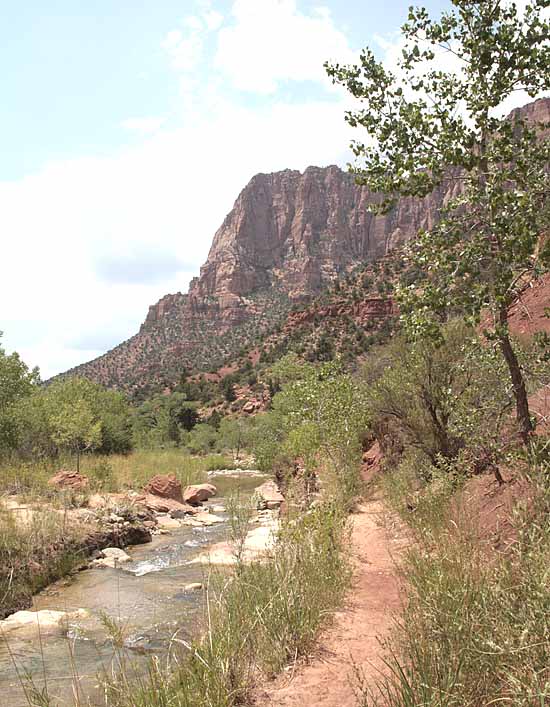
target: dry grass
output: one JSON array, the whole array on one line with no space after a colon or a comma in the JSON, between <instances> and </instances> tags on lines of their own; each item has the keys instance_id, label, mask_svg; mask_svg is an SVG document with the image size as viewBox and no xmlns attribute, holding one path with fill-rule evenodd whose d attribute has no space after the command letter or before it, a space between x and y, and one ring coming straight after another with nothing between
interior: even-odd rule
<instances>
[{"instance_id":1,"label":"dry grass","mask_svg":"<svg viewBox=\"0 0 550 707\"><path fill-rule=\"evenodd\" d=\"M193 456L179 449L137 450L127 455L118 454L105 456L95 454L83 455L81 459L81 472L90 478L90 490L116 492L131 488L140 489L153 475L174 473L184 485L204 480L206 471L221 468L233 468L232 460L222 455L214 454L202 456ZM52 497L56 494L48 485L48 479L61 468L75 469L74 459L61 457L55 460L47 460L27 462L17 459L4 461L0 466L0 494L19 494L29 498Z\"/></svg>"},{"instance_id":2,"label":"dry grass","mask_svg":"<svg viewBox=\"0 0 550 707\"><path fill-rule=\"evenodd\" d=\"M182 643L185 650L176 660L169 673L162 669L158 661L153 661L146 677L134 673L131 666L121 661L118 679L106 681L106 704L110 707L228 707L244 703L257 676L276 674L290 661L310 650L318 630L330 610L338 606L349 581L349 572L343 551L343 541L345 537L345 515L335 504L328 503L283 529L278 543L268 560L247 565L239 563L233 574L220 574L210 588L207 598L206 635L193 645Z\"/></svg>"},{"instance_id":3,"label":"dry grass","mask_svg":"<svg viewBox=\"0 0 550 707\"><path fill-rule=\"evenodd\" d=\"M453 498L454 514L450 513L450 494L427 487L425 494L417 493L418 510L408 513L417 539L404 561L403 572L408 588L407 604L387 648L388 678L381 680L378 691L367 685L362 689L361 704L391 707L484 707L497 704L530 707L547 705L550 700L550 584L548 574L550 563L550 491L544 469L539 469L528 504L517 504L512 519L517 540L504 552L489 552L466 508L456 512L459 499ZM390 496L400 510L409 496L408 484L398 477L388 482L393 486Z\"/></svg>"},{"instance_id":4,"label":"dry grass","mask_svg":"<svg viewBox=\"0 0 550 707\"><path fill-rule=\"evenodd\" d=\"M24 518L18 517L18 511L8 511L0 505L0 619L13 611L27 606L33 594L51 582L65 575L83 560L83 555L80 549L86 529L72 520L69 524L66 514L61 511L38 509L27 512Z\"/></svg>"}]
</instances>

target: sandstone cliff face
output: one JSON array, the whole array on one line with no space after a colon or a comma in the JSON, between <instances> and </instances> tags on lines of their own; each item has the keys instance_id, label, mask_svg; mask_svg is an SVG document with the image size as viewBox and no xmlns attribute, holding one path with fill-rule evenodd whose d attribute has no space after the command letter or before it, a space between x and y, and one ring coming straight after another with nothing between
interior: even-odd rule
<instances>
[{"instance_id":1,"label":"sandstone cliff face","mask_svg":"<svg viewBox=\"0 0 550 707\"><path fill-rule=\"evenodd\" d=\"M387 216L374 215L368 208L377 198L367 189L356 185L352 176L334 165L325 168L311 167L304 172L288 170L271 174L257 174L243 190L215 236L206 262L191 283L187 294L168 294L151 307L138 334L98 359L73 369L70 373L88 376L104 384L129 390L161 388L173 384L184 367L207 370L264 334L283 319L294 302L307 300L323 290L333 280L358 264L378 259L416 234L419 228L432 225L444 200L449 196L444 188L423 200L403 199Z\"/></svg>"},{"instance_id":2,"label":"sandstone cliff face","mask_svg":"<svg viewBox=\"0 0 550 707\"><path fill-rule=\"evenodd\" d=\"M449 181L425 199L401 199L387 215L376 215L367 208L378 198L366 188L356 185L352 176L335 166L310 167L303 173L291 170L256 175L243 190L215 236L206 262L191 283L187 294L168 294L151 307L138 334L106 354L69 372L90 377L104 384L131 390L170 386L184 367L202 370L213 368L242 347L253 345L287 314L293 302L305 301L320 292L333 280L358 264L378 259L416 235L420 228L430 228L437 219L442 206L455 195L456 182ZM550 122L550 99L542 99L520 109L529 122Z\"/></svg>"},{"instance_id":3,"label":"sandstone cliff face","mask_svg":"<svg viewBox=\"0 0 550 707\"><path fill-rule=\"evenodd\" d=\"M288 170L276 173L256 175L238 197L234 207L216 234L206 263L201 269L200 276L191 283L189 298L200 302L208 298L216 298L221 309L233 307L239 299L259 289L273 286L281 288L292 299L307 297L320 291L332 280L354 263L379 258L414 235L420 227L430 227L442 202L444 194L439 192L424 200L403 199L388 216L373 215L367 208L376 198L367 188L356 185L352 176L335 166L325 168L309 167L304 173Z\"/></svg>"}]
</instances>

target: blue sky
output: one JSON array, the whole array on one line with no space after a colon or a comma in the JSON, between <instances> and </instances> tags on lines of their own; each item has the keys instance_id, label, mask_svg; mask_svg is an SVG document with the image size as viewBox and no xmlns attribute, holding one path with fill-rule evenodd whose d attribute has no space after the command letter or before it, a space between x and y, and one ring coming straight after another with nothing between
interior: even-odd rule
<instances>
[{"instance_id":1,"label":"blue sky","mask_svg":"<svg viewBox=\"0 0 550 707\"><path fill-rule=\"evenodd\" d=\"M122 125L129 116L157 114L177 119L178 106L177 79L167 68L166 55L161 46L167 32L184 25L185 17L195 14L201 3L172 0L141 1L99 0L89 3L66 0L38 0L15 3L5 0L1 11L0 52L2 107L0 114L0 133L3 137L0 179L9 180L20 178L39 169L47 160L72 158L76 155L103 155L131 144L134 138ZM351 1L323 3L330 9L335 25L346 35L352 47L359 47L373 39L396 31L406 14L408 1L388 0L384 3ZM293 86L291 80L282 90L298 98L303 89L315 96L316 86ZM212 3L216 11L230 18L232 2ZM303 1L296 4L306 14L321 4ZM439 11L447 3L433 0L426 6ZM215 37L210 37L209 50L214 50ZM243 101L254 101L254 95L242 97Z\"/></svg>"},{"instance_id":2,"label":"blue sky","mask_svg":"<svg viewBox=\"0 0 550 707\"><path fill-rule=\"evenodd\" d=\"M345 164L350 134L342 118L348 98L328 82L321 65L326 58L353 62L359 49L368 44L383 58L392 54L410 2L355 0L106 0L27 0L20 2L0 2L0 226L4 237L0 281L0 323L5 348L19 350L29 365L39 365L45 377L93 357L137 331L149 305L169 291L184 291L206 256L213 235L241 189L256 172L334 163ZM437 14L449 4L438 0L422 3Z\"/></svg>"}]
</instances>

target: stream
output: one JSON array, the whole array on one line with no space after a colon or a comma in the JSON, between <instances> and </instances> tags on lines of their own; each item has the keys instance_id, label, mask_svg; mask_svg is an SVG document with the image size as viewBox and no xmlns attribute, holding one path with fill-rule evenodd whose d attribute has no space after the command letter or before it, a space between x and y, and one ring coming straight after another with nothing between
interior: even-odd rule
<instances>
[{"instance_id":1,"label":"stream","mask_svg":"<svg viewBox=\"0 0 550 707\"><path fill-rule=\"evenodd\" d=\"M151 543L126 549L133 560L117 568L101 568L87 569L67 580L62 580L35 596L32 609L75 612L83 608L84 614L70 621L67 632L39 635L35 632L10 632L9 643L0 639L0 692L7 707L29 707L29 700L25 693L28 686L27 676L31 675L35 689L42 690L46 684L52 707L72 707L76 704L103 705L99 675L114 668L115 648L105 624L105 616L123 628L124 648L117 653L130 662L137 675L144 675L152 654L167 660L170 641L176 632L178 638L187 641L200 629L203 615L204 595L203 590L183 591L186 585L205 582L210 567L188 562L211 545L229 538L229 515L217 512L225 521L209 527L182 526L169 534L154 536ZM228 497L238 493L242 503L251 496L255 488L265 481L265 476L230 475L209 477L219 493L206 505L225 506ZM79 703L74 698L75 688L79 694Z\"/></svg>"}]
</instances>

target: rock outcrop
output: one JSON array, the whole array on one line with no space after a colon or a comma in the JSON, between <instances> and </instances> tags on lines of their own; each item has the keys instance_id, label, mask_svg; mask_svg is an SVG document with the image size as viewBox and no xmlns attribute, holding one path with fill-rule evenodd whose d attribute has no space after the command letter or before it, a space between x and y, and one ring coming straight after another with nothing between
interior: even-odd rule
<instances>
[{"instance_id":1,"label":"rock outcrop","mask_svg":"<svg viewBox=\"0 0 550 707\"><path fill-rule=\"evenodd\" d=\"M216 495L217 491L216 486L206 483L204 484L199 484L187 486L183 495L184 502L193 505L198 505Z\"/></svg>"},{"instance_id":2,"label":"rock outcrop","mask_svg":"<svg viewBox=\"0 0 550 707\"><path fill-rule=\"evenodd\" d=\"M169 294L151 307L138 334L101 357L67 372L89 377L105 385L130 391L160 389L175 383L184 367L206 370L249 344L258 333L266 333L285 318L294 303L307 301L360 262L377 259L415 235L420 227L431 227L447 194L444 188L425 199L403 199L389 215L374 215L367 207L377 199L367 188L356 185L352 176L334 165L326 168L310 167L303 173L291 170L255 176L241 193L214 238L208 258L198 277L192 280L187 294Z\"/></svg>"},{"instance_id":3,"label":"rock outcrop","mask_svg":"<svg viewBox=\"0 0 550 707\"><path fill-rule=\"evenodd\" d=\"M88 478L75 471L62 469L48 480L48 484L61 489L82 490L88 486L89 480Z\"/></svg>"},{"instance_id":4,"label":"rock outcrop","mask_svg":"<svg viewBox=\"0 0 550 707\"><path fill-rule=\"evenodd\" d=\"M144 486L144 492L163 499L171 499L180 503L183 503L182 485L180 481L176 478L175 474L170 474L166 475L156 475Z\"/></svg>"}]
</instances>

